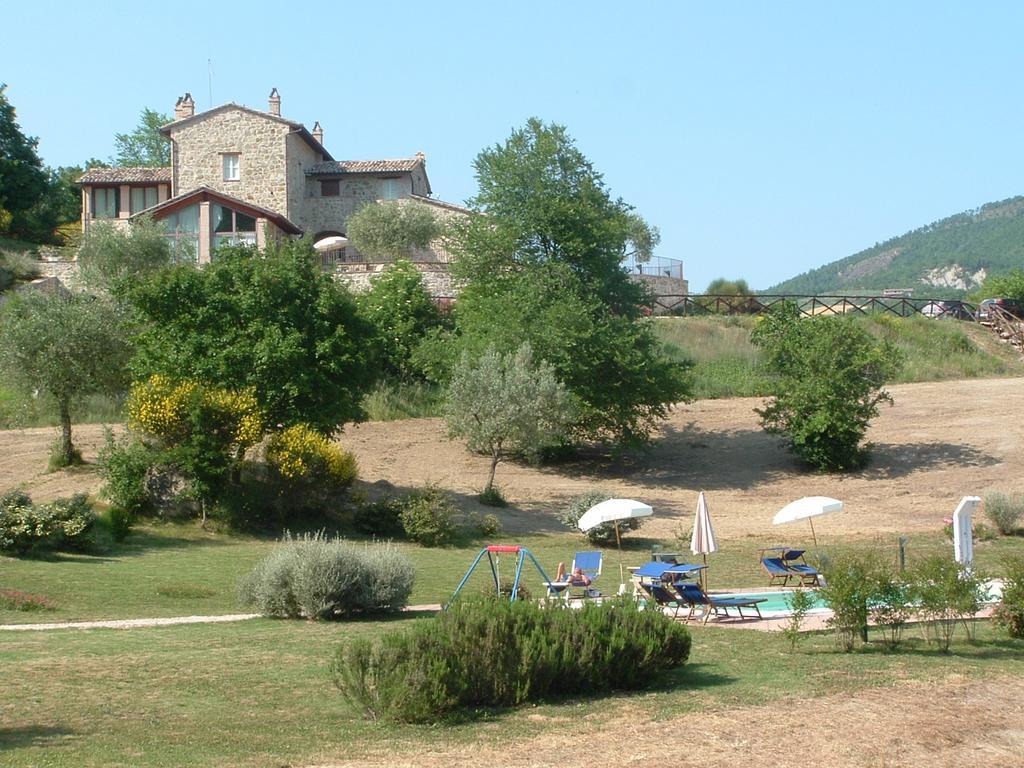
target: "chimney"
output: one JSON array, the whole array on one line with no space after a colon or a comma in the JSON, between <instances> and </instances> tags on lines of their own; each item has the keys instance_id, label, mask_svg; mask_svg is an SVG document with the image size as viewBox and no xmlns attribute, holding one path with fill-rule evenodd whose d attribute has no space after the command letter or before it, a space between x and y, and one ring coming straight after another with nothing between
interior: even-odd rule
<instances>
[{"instance_id":1,"label":"chimney","mask_svg":"<svg viewBox=\"0 0 1024 768\"><path fill-rule=\"evenodd\" d=\"M318 121L314 125L314 126L311 132L314 139L321 144L323 144L323 131Z\"/></svg>"},{"instance_id":2,"label":"chimney","mask_svg":"<svg viewBox=\"0 0 1024 768\"><path fill-rule=\"evenodd\" d=\"M184 96L180 97L175 104L174 117L176 121L192 117L195 113L195 103L190 93L186 92Z\"/></svg>"},{"instance_id":3,"label":"chimney","mask_svg":"<svg viewBox=\"0 0 1024 768\"><path fill-rule=\"evenodd\" d=\"M281 112L281 98L275 86L272 90L269 96L269 106L268 110L271 115L280 116Z\"/></svg>"},{"instance_id":4,"label":"chimney","mask_svg":"<svg viewBox=\"0 0 1024 768\"><path fill-rule=\"evenodd\" d=\"M420 162L421 164L425 165L426 156L422 151L418 151L415 155L416 160Z\"/></svg>"}]
</instances>

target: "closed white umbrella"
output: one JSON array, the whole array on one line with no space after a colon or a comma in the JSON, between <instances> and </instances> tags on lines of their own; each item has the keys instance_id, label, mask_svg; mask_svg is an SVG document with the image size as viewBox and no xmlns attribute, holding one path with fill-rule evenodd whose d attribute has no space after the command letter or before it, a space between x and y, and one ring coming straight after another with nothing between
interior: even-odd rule
<instances>
[{"instance_id":1,"label":"closed white umbrella","mask_svg":"<svg viewBox=\"0 0 1024 768\"><path fill-rule=\"evenodd\" d=\"M613 523L615 527L616 538L618 546L621 550L621 542L618 522L624 520L649 516L653 514L653 509L648 505L631 499L609 499L590 508L580 517L577 524L579 529L584 533L602 524Z\"/></svg>"},{"instance_id":2,"label":"closed white umbrella","mask_svg":"<svg viewBox=\"0 0 1024 768\"><path fill-rule=\"evenodd\" d=\"M820 496L805 497L786 505L773 517L773 524L777 525L806 519L810 524L815 547L817 547L816 536L813 524L814 517L841 511L843 507L843 502L833 498Z\"/></svg>"},{"instance_id":3,"label":"closed white umbrella","mask_svg":"<svg viewBox=\"0 0 1024 768\"><path fill-rule=\"evenodd\" d=\"M704 566L707 566L707 555L716 552L718 548L716 542L704 491L700 491L698 498L691 541L691 553L703 555ZM706 589L706 568L700 575Z\"/></svg>"}]
</instances>

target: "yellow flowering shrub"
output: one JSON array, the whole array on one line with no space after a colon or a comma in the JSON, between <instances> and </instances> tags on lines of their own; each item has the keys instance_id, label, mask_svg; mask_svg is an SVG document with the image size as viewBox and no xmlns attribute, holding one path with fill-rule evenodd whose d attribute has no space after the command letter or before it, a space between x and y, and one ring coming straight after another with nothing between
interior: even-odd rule
<instances>
[{"instance_id":1,"label":"yellow flowering shrub","mask_svg":"<svg viewBox=\"0 0 1024 768\"><path fill-rule=\"evenodd\" d=\"M300 424L288 428L274 435L267 446L267 461L287 480L324 480L337 485L348 486L358 475L358 467L354 456L333 443L307 425Z\"/></svg>"},{"instance_id":2,"label":"yellow flowering shrub","mask_svg":"<svg viewBox=\"0 0 1024 768\"><path fill-rule=\"evenodd\" d=\"M196 383L190 381L176 382L161 374L156 374L144 381L133 382L127 402L128 421L131 428L161 439L170 443L175 443L186 437L190 429L188 413L197 389Z\"/></svg>"},{"instance_id":3,"label":"yellow flowering shrub","mask_svg":"<svg viewBox=\"0 0 1024 768\"><path fill-rule=\"evenodd\" d=\"M249 388L239 391L220 389L209 389L204 394L208 405L218 411L230 415L235 427L233 441L239 447L248 447L257 443L262 437L264 429L263 417L253 389Z\"/></svg>"},{"instance_id":4,"label":"yellow flowering shrub","mask_svg":"<svg viewBox=\"0 0 1024 768\"><path fill-rule=\"evenodd\" d=\"M255 444L261 439L264 429L263 417L254 391L250 388L239 391L203 386L194 381L175 381L164 375L157 374L144 381L134 383L130 389L127 405L129 427L160 439L171 446L182 442L196 429L213 428L214 425L192 424L196 404L202 406L200 412L215 413L219 424L227 424L231 442L237 447L246 448Z\"/></svg>"}]
</instances>

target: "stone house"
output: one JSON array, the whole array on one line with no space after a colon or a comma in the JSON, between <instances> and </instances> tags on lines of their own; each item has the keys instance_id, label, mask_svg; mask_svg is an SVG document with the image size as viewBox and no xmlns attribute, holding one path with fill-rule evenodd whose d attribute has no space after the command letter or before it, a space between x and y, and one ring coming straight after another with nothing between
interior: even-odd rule
<instances>
[{"instance_id":1,"label":"stone house","mask_svg":"<svg viewBox=\"0 0 1024 768\"><path fill-rule=\"evenodd\" d=\"M380 200L410 200L431 206L441 216L466 215L468 209L433 199L423 152L407 158L380 160L336 160L324 145L324 133L318 121L310 131L303 124L281 117L281 95L272 89L265 112L231 102L197 114L192 96L187 93L175 104L174 120L160 129L170 142L170 168L97 168L86 172L79 181L82 197L82 227L86 232L95 221L108 221L123 227L135 217L147 215L166 224L168 237L189 243L199 265L209 262L216 245L226 242L251 243L261 247L270 240L288 236L309 236L318 247L325 268L346 275L358 285L384 266L364 259L345 241L346 219L363 204ZM428 279L434 293L450 293L450 282L446 282L448 255L440 246L413 254Z\"/></svg>"}]
</instances>

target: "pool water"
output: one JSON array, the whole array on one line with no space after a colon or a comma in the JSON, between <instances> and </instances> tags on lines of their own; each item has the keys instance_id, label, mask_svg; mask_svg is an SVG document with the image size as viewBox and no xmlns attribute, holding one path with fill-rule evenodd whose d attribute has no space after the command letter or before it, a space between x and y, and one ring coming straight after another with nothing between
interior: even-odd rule
<instances>
[{"instance_id":1,"label":"pool water","mask_svg":"<svg viewBox=\"0 0 1024 768\"><path fill-rule=\"evenodd\" d=\"M730 594L723 593L712 595L716 597L734 597L748 599L762 599L766 601L758 604L760 611L767 613L787 613L791 611L788 601L788 597L793 594L793 590L756 593ZM817 591L809 592L813 598L812 611L827 608L826 604Z\"/></svg>"}]
</instances>

